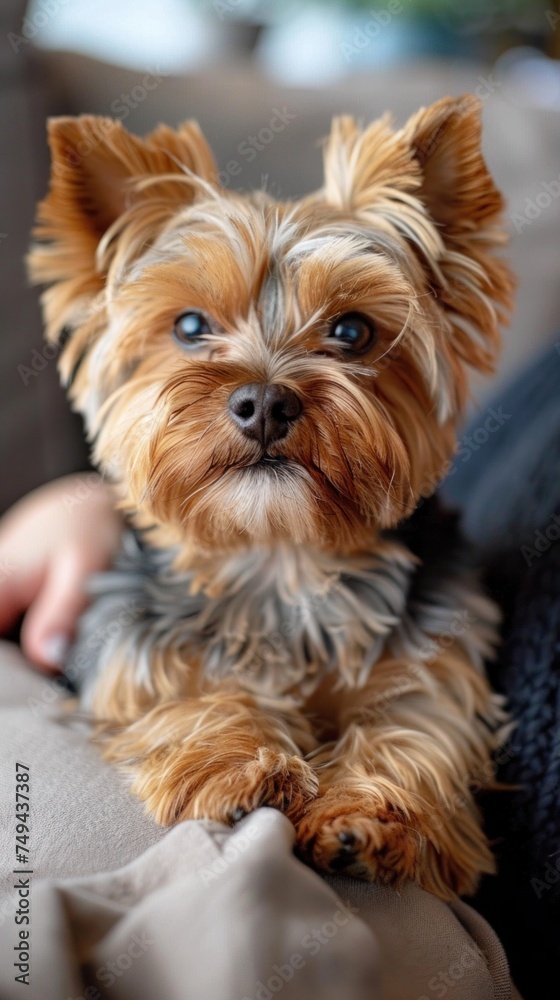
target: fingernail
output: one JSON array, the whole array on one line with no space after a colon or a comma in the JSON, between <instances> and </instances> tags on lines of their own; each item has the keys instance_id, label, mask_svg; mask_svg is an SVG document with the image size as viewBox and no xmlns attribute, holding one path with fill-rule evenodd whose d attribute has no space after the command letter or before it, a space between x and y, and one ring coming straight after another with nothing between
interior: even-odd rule
<instances>
[{"instance_id":1,"label":"fingernail","mask_svg":"<svg viewBox=\"0 0 560 1000\"><path fill-rule=\"evenodd\" d=\"M55 633L46 638L41 645L41 653L44 661L50 665L55 666L63 666L70 645L68 637L62 633Z\"/></svg>"}]
</instances>

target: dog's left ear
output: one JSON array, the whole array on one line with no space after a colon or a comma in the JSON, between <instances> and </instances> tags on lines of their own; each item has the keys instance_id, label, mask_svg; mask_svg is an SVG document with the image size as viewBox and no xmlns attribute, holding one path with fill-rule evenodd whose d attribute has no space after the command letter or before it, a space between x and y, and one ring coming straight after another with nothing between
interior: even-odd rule
<instances>
[{"instance_id":1,"label":"dog's left ear","mask_svg":"<svg viewBox=\"0 0 560 1000\"><path fill-rule=\"evenodd\" d=\"M440 227L445 238L481 230L485 225L494 223L503 210L504 202L487 168L481 149L481 101L470 94L457 98L445 98L426 108L421 109L411 117L398 135L405 141L421 171L418 195ZM501 233L497 235L500 243L506 242Z\"/></svg>"},{"instance_id":2,"label":"dog's left ear","mask_svg":"<svg viewBox=\"0 0 560 1000\"><path fill-rule=\"evenodd\" d=\"M48 334L53 339L65 323L71 323L76 304L85 303L103 287L107 268L117 247L116 236L122 221L130 220L127 230L129 251L146 245L175 211L194 200L197 178L210 183L216 183L217 171L212 154L197 124L189 120L175 130L161 124L144 139L130 134L119 121L90 115L74 118L55 118L48 122L48 137L51 154L51 175L49 192L39 206L35 236L37 241L29 255L29 271L33 281L53 286L43 295Z\"/></svg>"},{"instance_id":3,"label":"dog's left ear","mask_svg":"<svg viewBox=\"0 0 560 1000\"><path fill-rule=\"evenodd\" d=\"M507 321L512 304L513 280L509 267L496 251L508 242L502 220L503 200L487 168L481 150L481 102L469 94L458 98L445 98L414 114L402 129L393 132L389 118L380 119L361 132L349 118L336 119L325 152L325 197L332 203L353 212L375 225L375 220L385 219L416 248L429 269L433 291L447 310L453 324L453 347L456 354L473 367L491 372L499 343L499 324Z\"/></svg>"}]
</instances>

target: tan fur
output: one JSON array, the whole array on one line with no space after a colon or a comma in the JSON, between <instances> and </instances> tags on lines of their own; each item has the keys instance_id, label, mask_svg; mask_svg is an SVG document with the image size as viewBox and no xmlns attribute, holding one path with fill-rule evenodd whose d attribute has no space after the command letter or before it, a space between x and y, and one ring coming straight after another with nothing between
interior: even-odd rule
<instances>
[{"instance_id":1,"label":"tan fur","mask_svg":"<svg viewBox=\"0 0 560 1000\"><path fill-rule=\"evenodd\" d=\"M49 286L43 296L48 338L70 332L59 366L73 404L85 417L95 460L115 485L118 503L149 544L172 551L175 572L192 571L194 584L209 596L219 592L223 566L234 565L241 578L250 572L252 553L294 552L279 562L278 591L296 594L301 584L301 553L328 590L328 572L386 551L380 533L411 513L429 483L436 483L453 449L456 423L467 394L467 369L491 370L514 287L509 269L496 252L503 245L502 202L481 156L479 102L447 98L417 113L397 132L386 117L362 130L349 118L336 119L325 147L325 186L298 202L278 203L262 192L246 196L219 189L213 157L194 122L174 130L161 126L143 140L130 135L117 123L91 117L53 120L49 132L53 161L51 189L40 208L30 268L33 279ZM340 867L396 884L412 878L440 896L469 891L492 865L468 783L489 760L504 713L460 639L434 659L409 664L386 650L363 688L347 670L311 687L295 681L288 697L279 677L276 696L250 693L243 673L219 680L206 675L200 650L173 635L149 648L146 679L140 684L133 654L123 646L99 677L92 701L107 757L133 773L133 787L161 823L203 816L229 821L263 803L282 809L297 823L301 855L327 871ZM243 437L226 412L232 390L253 381L283 384L304 401L302 416L269 452L284 459L275 469L254 468L262 446ZM330 323L348 311L364 313L376 324L376 342L365 355L351 358L326 338ZM169 335L176 317L186 310L201 310L213 323L212 341L195 352L182 351ZM259 574L254 575L254 601L259 601Z\"/></svg>"},{"instance_id":2,"label":"tan fur","mask_svg":"<svg viewBox=\"0 0 560 1000\"><path fill-rule=\"evenodd\" d=\"M134 771L133 790L148 806L159 822L168 825L185 818L212 818L230 822L261 805L275 806L294 818L300 816L308 802L317 795L318 781L311 767L300 756L316 746L308 723L296 714L291 717L289 706L269 704L259 706L252 697L227 690L222 692L160 704L114 736L108 745L106 756Z\"/></svg>"},{"instance_id":3,"label":"tan fur","mask_svg":"<svg viewBox=\"0 0 560 1000\"><path fill-rule=\"evenodd\" d=\"M333 747L314 756L313 763L320 780L320 795L300 821L298 839L302 853L326 871L340 868L340 832L356 834L357 842L344 858L344 869L375 877L384 869L383 880L399 883L416 873L425 889L445 898L450 892L473 893L481 872L493 872L493 863L470 787L477 774L485 773L485 783L490 785L494 770L488 763L504 732L496 732L496 722L507 719L497 696L492 699L486 681L455 644L425 669L389 657L379 662L366 687L345 693L339 698L337 728L342 734ZM385 853L388 833L391 851L395 834L400 844L403 826L411 832L409 851L398 865L387 865ZM397 828L390 833L386 825L388 814Z\"/></svg>"}]
</instances>

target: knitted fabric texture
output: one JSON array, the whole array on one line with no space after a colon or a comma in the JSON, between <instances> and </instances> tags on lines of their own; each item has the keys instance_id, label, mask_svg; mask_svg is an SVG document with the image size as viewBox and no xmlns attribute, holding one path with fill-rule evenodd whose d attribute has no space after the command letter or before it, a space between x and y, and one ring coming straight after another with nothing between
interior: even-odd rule
<instances>
[{"instance_id":1,"label":"knitted fabric texture","mask_svg":"<svg viewBox=\"0 0 560 1000\"><path fill-rule=\"evenodd\" d=\"M482 802L490 835L495 838L499 877L486 880L475 903L502 936L518 986L526 999L549 997L547 982L555 977L560 925L560 354L556 344L489 406L503 422L484 440L485 413L477 416L467 428L455 469L443 489L445 499L463 510L463 528L477 547L480 562L488 568L488 587L504 610L503 647L491 671L494 687L506 694L517 726L500 758L499 779L521 788L497 794ZM469 444L478 428L479 449L471 450Z\"/></svg>"}]
</instances>

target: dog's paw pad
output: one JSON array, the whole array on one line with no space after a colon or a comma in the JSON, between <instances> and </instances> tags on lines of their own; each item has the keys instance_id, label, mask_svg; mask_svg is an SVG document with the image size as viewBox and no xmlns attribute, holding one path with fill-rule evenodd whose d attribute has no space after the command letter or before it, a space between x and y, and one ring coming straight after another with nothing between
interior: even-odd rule
<instances>
[{"instance_id":1,"label":"dog's paw pad","mask_svg":"<svg viewBox=\"0 0 560 1000\"><path fill-rule=\"evenodd\" d=\"M342 852L350 855L355 853L356 847L356 836L351 832L347 831L343 831L338 834L338 838L342 845Z\"/></svg>"},{"instance_id":2,"label":"dog's paw pad","mask_svg":"<svg viewBox=\"0 0 560 1000\"><path fill-rule=\"evenodd\" d=\"M364 799L359 806L355 798L347 800L325 796L310 804L298 827L298 851L304 860L319 870L334 873L343 871L356 877L398 886L410 881L418 881L421 845L423 839L419 831L401 814L389 808L383 810Z\"/></svg>"},{"instance_id":3,"label":"dog's paw pad","mask_svg":"<svg viewBox=\"0 0 560 1000\"><path fill-rule=\"evenodd\" d=\"M241 821L247 814L243 808L239 807L235 807L229 814L229 820L231 823L233 825Z\"/></svg>"}]
</instances>

